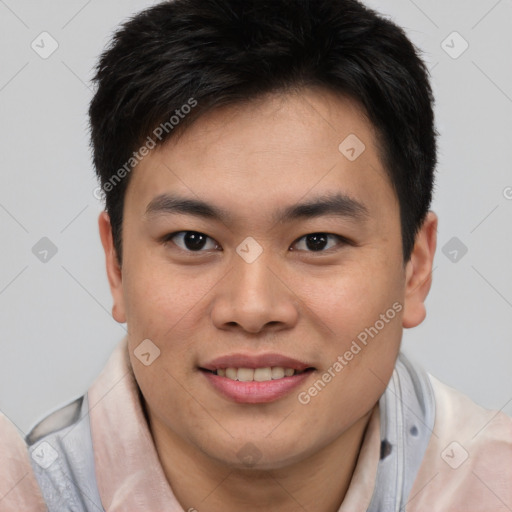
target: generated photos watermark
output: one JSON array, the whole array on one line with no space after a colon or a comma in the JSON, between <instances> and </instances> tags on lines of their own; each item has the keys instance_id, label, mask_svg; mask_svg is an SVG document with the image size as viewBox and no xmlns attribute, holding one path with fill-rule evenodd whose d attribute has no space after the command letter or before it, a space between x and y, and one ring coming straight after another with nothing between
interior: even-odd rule
<instances>
[{"instance_id":1,"label":"generated photos watermark","mask_svg":"<svg viewBox=\"0 0 512 512\"><path fill-rule=\"evenodd\" d=\"M385 313L381 314L378 320L372 325L362 330L352 342L349 348L342 355L338 355L336 360L307 390L303 391L298 394L298 401L303 405L309 404L313 398L319 394L349 363L358 354L366 347L369 341L377 336L396 315L402 311L403 305L399 302L395 302Z\"/></svg>"},{"instance_id":2,"label":"generated photos watermark","mask_svg":"<svg viewBox=\"0 0 512 512\"><path fill-rule=\"evenodd\" d=\"M175 128L192 110L199 103L192 96L180 108L175 110L174 115L171 116L168 121L163 122L153 130L152 135L148 135L145 142L138 150L133 152L131 157L102 185L94 189L93 194L96 199L101 200L105 199L105 194L112 191L133 169L140 162L149 155L151 150L155 148L159 142Z\"/></svg>"}]
</instances>

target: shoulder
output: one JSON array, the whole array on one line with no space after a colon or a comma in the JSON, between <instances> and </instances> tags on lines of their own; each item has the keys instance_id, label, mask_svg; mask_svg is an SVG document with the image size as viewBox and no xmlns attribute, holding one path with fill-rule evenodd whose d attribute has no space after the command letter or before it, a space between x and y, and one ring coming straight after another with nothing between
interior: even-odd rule
<instances>
[{"instance_id":1,"label":"shoulder","mask_svg":"<svg viewBox=\"0 0 512 512\"><path fill-rule=\"evenodd\" d=\"M86 394L49 415L36 425L26 437L33 469L44 497L50 510L72 510L78 512L93 510L103 510L97 488L94 466L94 457L90 432L88 400Z\"/></svg>"},{"instance_id":2,"label":"shoulder","mask_svg":"<svg viewBox=\"0 0 512 512\"><path fill-rule=\"evenodd\" d=\"M469 512L512 510L512 419L501 411L491 410L481 407L464 394L429 376L435 399L435 421L429 444L412 491L408 512L426 511L434 509L439 511L462 510Z\"/></svg>"}]
</instances>

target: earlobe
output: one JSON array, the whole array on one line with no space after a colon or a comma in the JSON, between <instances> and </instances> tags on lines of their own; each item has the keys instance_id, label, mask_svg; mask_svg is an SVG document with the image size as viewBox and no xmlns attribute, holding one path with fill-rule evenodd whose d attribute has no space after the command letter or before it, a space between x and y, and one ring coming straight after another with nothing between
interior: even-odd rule
<instances>
[{"instance_id":1,"label":"earlobe","mask_svg":"<svg viewBox=\"0 0 512 512\"><path fill-rule=\"evenodd\" d=\"M112 314L115 320L120 323L126 322L126 318L124 304L123 286L122 277L122 271L117 258L116 251L114 246L110 218L107 212L104 211L99 214L98 222L99 232L102 244L105 254L106 270L110 288L113 299Z\"/></svg>"},{"instance_id":2,"label":"earlobe","mask_svg":"<svg viewBox=\"0 0 512 512\"><path fill-rule=\"evenodd\" d=\"M403 321L403 328L409 328L414 327L420 324L426 318L425 300L430 290L432 279L432 269L437 241L437 230L438 220L437 216L434 212L430 211L417 235L411 257L406 266L405 292Z\"/></svg>"}]
</instances>

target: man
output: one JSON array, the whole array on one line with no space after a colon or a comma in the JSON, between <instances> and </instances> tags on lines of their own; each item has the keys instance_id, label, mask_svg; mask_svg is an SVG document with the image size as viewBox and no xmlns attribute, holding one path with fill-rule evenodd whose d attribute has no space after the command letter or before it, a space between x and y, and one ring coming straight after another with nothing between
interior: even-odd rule
<instances>
[{"instance_id":1,"label":"man","mask_svg":"<svg viewBox=\"0 0 512 512\"><path fill-rule=\"evenodd\" d=\"M403 329L423 322L436 244L437 216L430 210L436 154L431 91L424 65L401 29L354 0L176 0L151 7L124 24L99 62L96 78L98 88L89 110L94 161L107 204L98 222L117 322L126 322L129 331L88 393L43 421L27 436L35 472L50 510L160 511L274 511L509 510L512 506L512 420L501 413L484 410L413 365L399 352Z\"/></svg>"}]
</instances>

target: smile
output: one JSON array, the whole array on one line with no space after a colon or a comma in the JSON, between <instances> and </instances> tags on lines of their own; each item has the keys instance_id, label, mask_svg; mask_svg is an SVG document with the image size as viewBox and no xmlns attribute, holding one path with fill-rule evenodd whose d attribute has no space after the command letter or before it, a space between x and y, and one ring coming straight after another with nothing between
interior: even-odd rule
<instances>
[{"instance_id":1,"label":"smile","mask_svg":"<svg viewBox=\"0 0 512 512\"><path fill-rule=\"evenodd\" d=\"M291 368L286 368L278 366L273 367L251 368L236 368L232 367L226 368L220 368L212 372L213 373L221 377L225 377L234 381L247 382L263 382L282 379L285 377L291 377L302 373L308 370L298 370Z\"/></svg>"}]
</instances>

